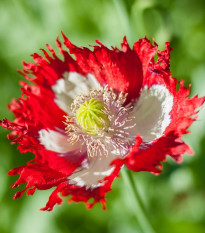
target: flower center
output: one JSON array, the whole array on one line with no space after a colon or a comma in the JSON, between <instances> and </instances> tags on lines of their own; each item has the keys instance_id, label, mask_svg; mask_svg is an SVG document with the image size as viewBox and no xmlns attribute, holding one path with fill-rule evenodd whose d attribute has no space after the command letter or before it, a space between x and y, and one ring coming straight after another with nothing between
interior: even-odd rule
<instances>
[{"instance_id":1,"label":"flower center","mask_svg":"<svg viewBox=\"0 0 205 233\"><path fill-rule=\"evenodd\" d=\"M82 128L85 132L93 135L97 135L101 130L106 131L107 131L110 122L109 121L108 116L106 113L105 107L103 101L98 100L94 98L84 102L76 112L76 120L77 122Z\"/></svg>"},{"instance_id":2,"label":"flower center","mask_svg":"<svg viewBox=\"0 0 205 233\"><path fill-rule=\"evenodd\" d=\"M93 89L89 90L88 94L80 94L76 96L71 105L70 108L73 114L65 116L66 121L64 122L66 126L65 130L68 137L69 142L74 144L80 142L81 150L85 145L87 148L87 154L89 158L97 156L114 156L122 157L129 152L131 146L135 141L136 134L134 116L132 116L131 112L133 108L132 105L123 106L126 100L126 94L120 93L118 95L111 89L106 86L98 89Z\"/></svg>"}]
</instances>

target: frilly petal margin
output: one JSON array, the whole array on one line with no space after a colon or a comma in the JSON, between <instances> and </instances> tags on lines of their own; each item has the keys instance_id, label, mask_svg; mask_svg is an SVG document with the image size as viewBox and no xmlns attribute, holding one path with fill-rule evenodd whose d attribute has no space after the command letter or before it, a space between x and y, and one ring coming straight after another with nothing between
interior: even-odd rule
<instances>
[{"instance_id":1,"label":"frilly petal margin","mask_svg":"<svg viewBox=\"0 0 205 233\"><path fill-rule=\"evenodd\" d=\"M115 48L110 49L103 45L100 41L96 41L100 46L93 46L93 51L85 47L78 47L71 43L66 36L62 34L64 38L64 43L72 54L76 57L76 60L82 71L86 73L91 73L95 76L99 83L103 86L107 85L111 88L120 92L128 93L128 101L135 99L139 96L139 93L142 85L143 75L142 68L142 64L138 55L135 51L130 48L125 37L122 44L122 50Z\"/></svg>"},{"instance_id":2,"label":"frilly petal margin","mask_svg":"<svg viewBox=\"0 0 205 233\"><path fill-rule=\"evenodd\" d=\"M186 145L176 134L175 136L173 131L166 136L167 137L162 137L155 143L149 147L143 150L144 149L139 149L142 142L142 140L140 136L136 137L136 142L131 152L123 159L118 159L114 161L115 166L119 166L126 165L128 169L130 169L136 172L145 171L147 171L155 174L155 175L159 174L162 170L162 166L161 162L163 162L166 160L166 156L171 156L175 161L180 162L181 162L181 156L184 152L185 153L191 154L192 152L188 145Z\"/></svg>"},{"instance_id":3,"label":"frilly petal margin","mask_svg":"<svg viewBox=\"0 0 205 233\"><path fill-rule=\"evenodd\" d=\"M48 201L45 207L40 210L43 210L52 211L54 206L57 204L62 204L62 200L59 196L59 192L63 197L72 196L67 200L70 202L74 201L75 202L84 202L87 208L89 209L93 207L96 203L100 202L102 205L103 209L107 209L106 208L105 202L106 204L105 196L107 192L111 191L111 186L115 178L118 177L119 171L120 173L121 166L115 166L115 168L113 172L108 176L103 179L103 185L99 187L92 189L91 188L87 189L84 187L80 187L73 185L69 185L68 182L64 182L57 186L57 187L52 193L50 196Z\"/></svg>"},{"instance_id":4,"label":"frilly petal margin","mask_svg":"<svg viewBox=\"0 0 205 233\"><path fill-rule=\"evenodd\" d=\"M84 74L77 63L69 54L69 53L62 48L62 44L57 37L56 43L59 49L60 53L63 57L63 60L60 59L50 45L46 44L47 47L50 53L50 55L46 50L42 49L41 49L44 54L45 58L36 53L35 52L32 56L34 61L34 63L29 63L23 62L23 66L24 70L18 72L21 74L28 80L32 81L34 83L39 86L42 86L47 88L51 88L51 86L55 84L58 79L62 77L65 72L66 71L77 72L83 74ZM35 77L30 77L30 75L32 75Z\"/></svg>"}]
</instances>

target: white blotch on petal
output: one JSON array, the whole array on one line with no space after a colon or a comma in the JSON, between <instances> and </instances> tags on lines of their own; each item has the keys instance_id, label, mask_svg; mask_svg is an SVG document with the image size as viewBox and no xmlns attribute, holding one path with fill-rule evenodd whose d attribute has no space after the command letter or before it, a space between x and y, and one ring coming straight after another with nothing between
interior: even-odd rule
<instances>
[{"instance_id":1,"label":"white blotch on petal","mask_svg":"<svg viewBox=\"0 0 205 233\"><path fill-rule=\"evenodd\" d=\"M85 186L87 188L85 189L91 188L91 189L99 187L103 185L103 179L107 176L108 176L113 172L114 168L114 167L109 164L117 157L110 154L106 157L101 157L101 158L98 156L91 158L87 161L89 163L88 168L80 168L82 169L77 171L72 174L72 175L68 177L69 181L69 184L74 184L81 187Z\"/></svg>"},{"instance_id":2,"label":"white blotch on petal","mask_svg":"<svg viewBox=\"0 0 205 233\"><path fill-rule=\"evenodd\" d=\"M170 113L172 109L173 105L173 95L169 91L164 85L154 85L149 88L146 85L141 92L138 102L137 102L133 112L135 119L137 132L139 132L144 142L150 142L162 136L166 128L171 122Z\"/></svg>"},{"instance_id":3,"label":"white blotch on petal","mask_svg":"<svg viewBox=\"0 0 205 233\"><path fill-rule=\"evenodd\" d=\"M52 90L53 90L56 96L55 101L58 106L66 112L71 113L69 109L70 105L72 104L73 100L77 95L82 94L82 93L87 94L90 89L96 89L100 87L100 85L96 79L93 75L89 74L86 77L76 72L65 72L63 76L64 78L57 80L56 84L52 86Z\"/></svg>"},{"instance_id":4,"label":"white blotch on petal","mask_svg":"<svg viewBox=\"0 0 205 233\"><path fill-rule=\"evenodd\" d=\"M68 139L67 135L63 135L63 134L53 130L47 130L43 129L39 131L39 138L40 144L42 144L45 148L45 149L59 153L65 153L77 150L79 150L80 146L78 143L74 144L69 143L67 139Z\"/></svg>"}]
</instances>

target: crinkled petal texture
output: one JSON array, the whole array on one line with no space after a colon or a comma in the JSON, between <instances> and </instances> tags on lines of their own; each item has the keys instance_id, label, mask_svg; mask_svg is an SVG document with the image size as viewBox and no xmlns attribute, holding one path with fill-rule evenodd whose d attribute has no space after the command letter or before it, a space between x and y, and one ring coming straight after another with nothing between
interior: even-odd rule
<instances>
[{"instance_id":1,"label":"crinkled petal texture","mask_svg":"<svg viewBox=\"0 0 205 233\"><path fill-rule=\"evenodd\" d=\"M11 102L9 108L14 114L15 118L13 122L6 119L0 122L1 126L12 131L8 137L13 143L19 143L18 148L22 153L31 152L36 156L27 165L15 168L9 172L10 176L19 174L19 178L12 187L13 189L26 182L26 188L22 191L16 193L14 198L19 198L26 190L28 195L32 195L36 189L42 190L56 187L43 210L52 210L55 204L61 204L62 200L59 196L59 192L63 196L70 196L71 201L84 201L89 208L99 201L105 208L105 194L111 190L111 184L124 164L133 171L148 171L156 174L161 171L161 162L165 161L167 154L180 163L182 153L192 153L191 149L181 139L182 134L188 133L187 128L196 120L197 109L204 103L204 98L193 97L189 99L190 90L185 87L183 81L179 82L171 76L169 67L170 55L170 48L168 43L165 44L165 51L157 51L157 46L144 37L135 43L132 50L124 37L121 50L115 48L109 49L98 41L99 46L94 46L92 50L82 47L76 47L63 35L65 45L69 51L63 49L59 40L57 38L57 45L64 60L57 57L53 49L47 44L49 53L43 49L44 56L33 54L34 63L23 63L24 70L20 72L27 80L32 81L34 86L21 81L22 89L22 97ZM77 141L74 145L68 141L65 131L64 116L70 114L69 106L77 94L106 85L117 93L121 92L128 93L126 104L131 103L133 107L132 115L136 121L136 127L129 131L136 139L122 157L113 155L112 147L107 157L100 159L97 155L93 161L88 161L86 146ZM154 62L154 57L157 52L158 60ZM75 56L73 60L70 54ZM92 198L93 202L88 201Z\"/></svg>"}]
</instances>

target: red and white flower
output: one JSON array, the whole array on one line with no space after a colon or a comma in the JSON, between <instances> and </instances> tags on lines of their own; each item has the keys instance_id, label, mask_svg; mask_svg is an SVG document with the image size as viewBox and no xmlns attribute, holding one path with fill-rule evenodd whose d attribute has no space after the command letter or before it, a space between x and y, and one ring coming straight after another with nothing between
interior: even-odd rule
<instances>
[{"instance_id":1,"label":"red and white flower","mask_svg":"<svg viewBox=\"0 0 205 233\"><path fill-rule=\"evenodd\" d=\"M196 96L189 98L190 88L186 88L183 81L179 81L171 76L169 65L170 59L170 50L169 43L165 43L165 51L157 51L157 43L152 44L146 37L136 42L131 49L124 37L121 50L115 48L109 49L98 41L98 45L91 50L87 48L74 46L63 34L65 46L69 49L70 54L63 47L57 38L57 43L64 60L59 59L53 49L48 45L49 53L43 49L44 57L37 54L33 54L34 63L23 63L24 71L20 72L35 85L31 85L25 82L21 82L23 94L21 98L12 101L8 108L15 114L15 120L12 122L6 119L0 122L1 126L12 131L8 138L14 143L19 143L18 148L22 153L31 152L36 156L27 165L15 168L10 171L9 175L20 175L13 188L17 187L23 183L27 183L26 188L22 191L16 193L14 198L19 198L26 190L28 195L32 195L36 189L42 190L57 187L50 196L47 204L42 210L52 210L55 204L61 204L62 200L58 194L65 196L71 195L70 201L85 202L88 208L100 201L105 208L105 194L111 190L111 184L124 164L133 171L148 171L156 174L160 173L162 167L161 162L165 161L167 154L180 163L182 153L192 154L191 149L181 139L182 135L188 133L187 129L197 118L197 110L205 100ZM154 57L157 52L158 60L154 62ZM87 202L93 197L93 203Z\"/></svg>"}]
</instances>

